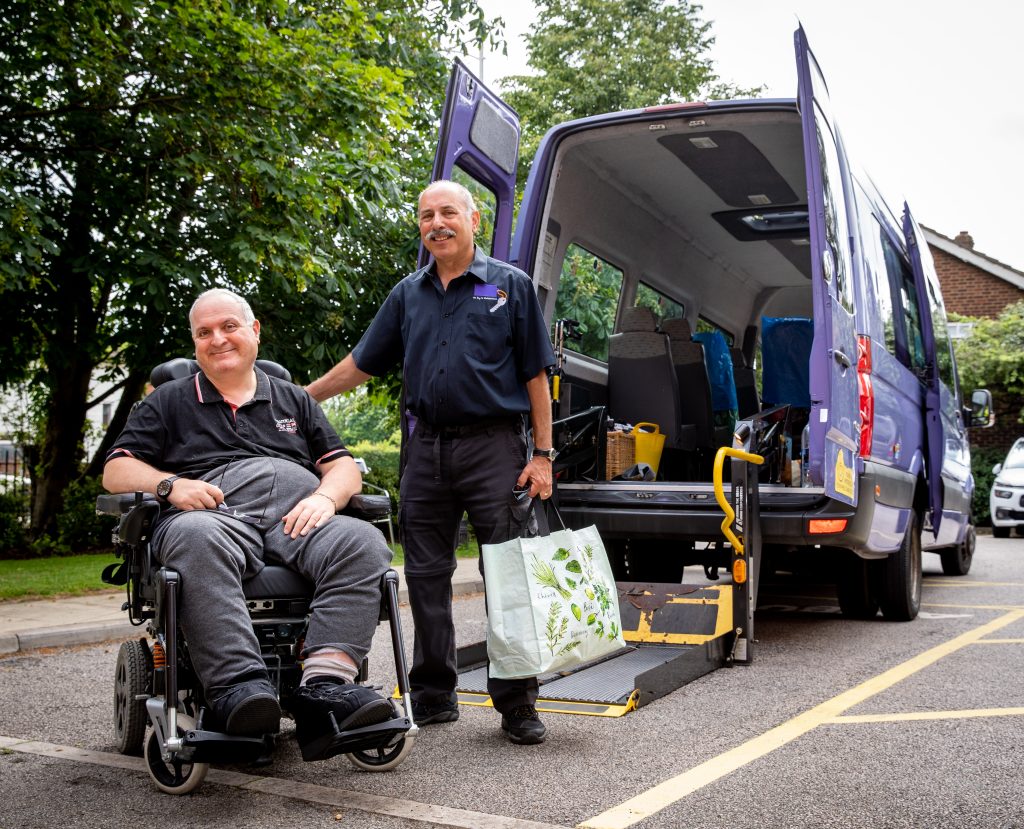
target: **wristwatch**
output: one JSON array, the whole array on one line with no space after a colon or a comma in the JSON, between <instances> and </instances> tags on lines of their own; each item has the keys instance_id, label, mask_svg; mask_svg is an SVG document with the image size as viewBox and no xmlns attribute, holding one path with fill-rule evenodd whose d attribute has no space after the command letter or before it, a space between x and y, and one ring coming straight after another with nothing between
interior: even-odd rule
<instances>
[{"instance_id":1,"label":"wristwatch","mask_svg":"<svg viewBox=\"0 0 1024 829\"><path fill-rule=\"evenodd\" d=\"M534 448L533 453L533 457L540 457L548 459L549 461L553 461L557 455L557 451L553 448L544 449Z\"/></svg>"},{"instance_id":2,"label":"wristwatch","mask_svg":"<svg viewBox=\"0 0 1024 829\"><path fill-rule=\"evenodd\" d=\"M173 475L159 482L156 488L156 495L160 498L166 500L171 493L174 482L181 476Z\"/></svg>"}]
</instances>

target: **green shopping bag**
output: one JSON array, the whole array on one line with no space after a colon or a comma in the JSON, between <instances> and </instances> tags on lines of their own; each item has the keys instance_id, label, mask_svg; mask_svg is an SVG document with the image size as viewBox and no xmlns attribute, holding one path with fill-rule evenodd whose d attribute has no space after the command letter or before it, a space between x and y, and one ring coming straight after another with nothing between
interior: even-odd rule
<instances>
[{"instance_id":1,"label":"green shopping bag","mask_svg":"<svg viewBox=\"0 0 1024 829\"><path fill-rule=\"evenodd\" d=\"M616 586L602 541L594 525L580 530L560 530L546 536L515 538L501 544L482 544L488 620L487 646L490 677L505 679L532 677L582 664L624 648Z\"/></svg>"}]
</instances>

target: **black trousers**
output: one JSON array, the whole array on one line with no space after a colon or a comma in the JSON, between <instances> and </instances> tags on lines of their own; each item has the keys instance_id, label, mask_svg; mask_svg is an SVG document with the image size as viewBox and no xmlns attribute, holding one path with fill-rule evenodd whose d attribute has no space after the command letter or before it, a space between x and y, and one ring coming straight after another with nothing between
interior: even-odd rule
<instances>
[{"instance_id":1,"label":"black trousers","mask_svg":"<svg viewBox=\"0 0 1024 829\"><path fill-rule=\"evenodd\" d=\"M527 443L521 420L436 431L420 421L407 443L405 464L401 481L400 532L405 558L404 570L414 622L414 655L409 677L413 699L423 702L456 701L456 647L452 608L451 578L455 568L455 551L461 517L466 512L480 543L500 543L523 532L530 503L515 500L511 491L526 464ZM519 705L535 703L538 691L537 679L503 680L488 678L488 690L495 709L504 714Z\"/></svg>"}]
</instances>

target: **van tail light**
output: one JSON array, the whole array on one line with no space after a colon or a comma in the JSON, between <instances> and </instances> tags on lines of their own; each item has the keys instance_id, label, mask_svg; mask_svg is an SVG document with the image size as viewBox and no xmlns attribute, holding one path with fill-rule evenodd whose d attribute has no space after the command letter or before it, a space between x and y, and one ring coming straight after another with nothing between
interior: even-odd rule
<instances>
[{"instance_id":1,"label":"van tail light","mask_svg":"<svg viewBox=\"0 0 1024 829\"><path fill-rule=\"evenodd\" d=\"M871 374L872 369L870 337L860 335L858 339L858 363L857 367L859 398L860 432L860 442L859 453L861 457L869 457L872 451L874 410L874 394Z\"/></svg>"},{"instance_id":2,"label":"van tail light","mask_svg":"<svg viewBox=\"0 0 1024 829\"><path fill-rule=\"evenodd\" d=\"M808 525L808 530L809 534L829 534L842 532L847 528L848 519L810 519Z\"/></svg>"}]
</instances>

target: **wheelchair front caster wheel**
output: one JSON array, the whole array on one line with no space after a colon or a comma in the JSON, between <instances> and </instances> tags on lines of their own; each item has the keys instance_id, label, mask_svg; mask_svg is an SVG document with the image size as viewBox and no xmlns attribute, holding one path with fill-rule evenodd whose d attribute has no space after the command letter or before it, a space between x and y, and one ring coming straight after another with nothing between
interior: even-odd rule
<instances>
[{"instance_id":1,"label":"wheelchair front caster wheel","mask_svg":"<svg viewBox=\"0 0 1024 829\"><path fill-rule=\"evenodd\" d=\"M149 675L152 668L152 660L149 650L141 640L123 642L119 649L115 671L114 710L115 736L120 754L139 756L142 752L147 722L147 716L144 697L149 692Z\"/></svg>"},{"instance_id":2,"label":"wheelchair front caster wheel","mask_svg":"<svg viewBox=\"0 0 1024 829\"><path fill-rule=\"evenodd\" d=\"M405 737L393 745L351 752L347 756L352 764L363 771L376 772L389 771L402 763L411 750L414 740L410 737Z\"/></svg>"},{"instance_id":3,"label":"wheelchair front caster wheel","mask_svg":"<svg viewBox=\"0 0 1024 829\"><path fill-rule=\"evenodd\" d=\"M209 763L190 763L177 760L165 763L161 756L161 747L155 730L151 730L144 747L144 756L149 773L158 789L168 794L181 795L194 791L203 781L209 769ZM194 729L195 723L191 717L179 714L178 718L178 736L182 736L189 730Z\"/></svg>"}]
</instances>

